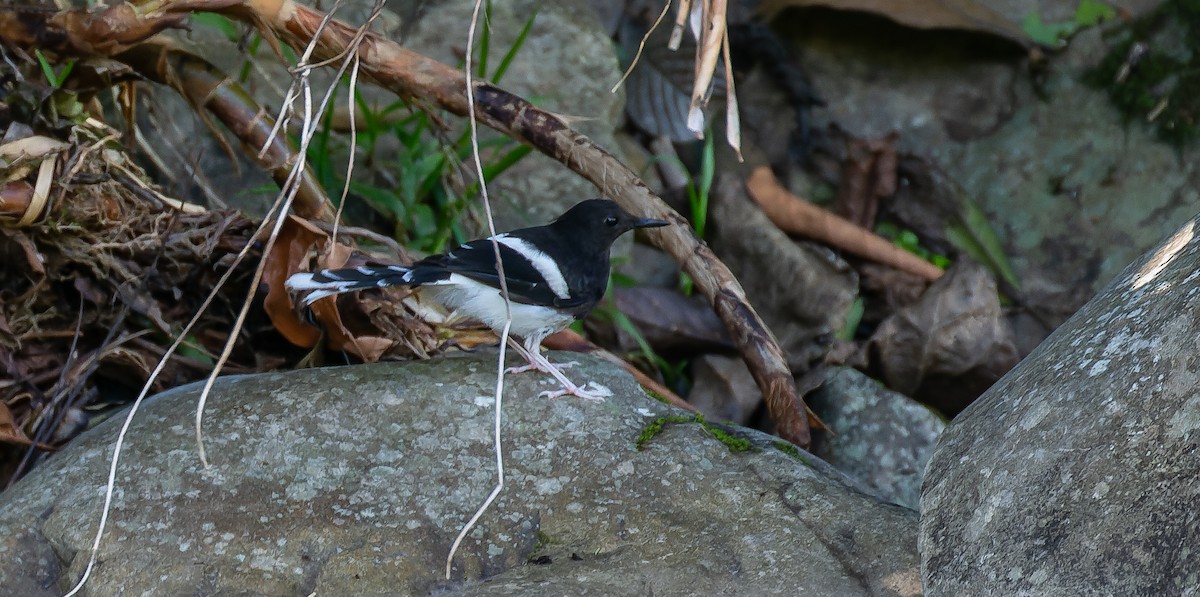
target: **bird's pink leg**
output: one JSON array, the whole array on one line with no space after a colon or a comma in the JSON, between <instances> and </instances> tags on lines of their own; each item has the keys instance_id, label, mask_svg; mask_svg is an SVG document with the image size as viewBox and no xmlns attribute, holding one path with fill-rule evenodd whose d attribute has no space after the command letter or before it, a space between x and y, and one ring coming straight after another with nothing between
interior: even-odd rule
<instances>
[{"instance_id":1,"label":"bird's pink leg","mask_svg":"<svg viewBox=\"0 0 1200 597\"><path fill-rule=\"evenodd\" d=\"M606 395L611 395L611 392L605 393L586 390L570 381L560 369L578 364L574 362L556 365L541 355L536 345L534 347L524 346L517 342L513 338L509 338L510 346L525 358L529 364L525 366L510 368L505 372L514 373L536 370L553 376L562 386L562 390L545 391L539 395L552 398L568 395L572 395L591 400L602 401ZM539 345L541 339L537 339Z\"/></svg>"}]
</instances>

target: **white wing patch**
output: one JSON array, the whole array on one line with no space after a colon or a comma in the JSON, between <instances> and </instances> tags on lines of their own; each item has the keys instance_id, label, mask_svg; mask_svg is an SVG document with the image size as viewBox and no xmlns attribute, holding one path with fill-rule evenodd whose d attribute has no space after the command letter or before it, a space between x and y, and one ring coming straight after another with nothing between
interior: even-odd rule
<instances>
[{"instance_id":1,"label":"white wing patch","mask_svg":"<svg viewBox=\"0 0 1200 597\"><path fill-rule=\"evenodd\" d=\"M303 299L304 305L310 305L318 299L348 291L353 289L355 282L332 279L328 282L317 282L312 273L303 272L294 274L285 282L285 286L292 291L311 290Z\"/></svg>"},{"instance_id":2,"label":"white wing patch","mask_svg":"<svg viewBox=\"0 0 1200 597\"><path fill-rule=\"evenodd\" d=\"M557 264L545 253L532 244L521 239L509 236L505 234L499 234L494 237L496 241L508 247L528 260L546 281L553 293L560 299L570 299L570 294L568 285Z\"/></svg>"}]
</instances>

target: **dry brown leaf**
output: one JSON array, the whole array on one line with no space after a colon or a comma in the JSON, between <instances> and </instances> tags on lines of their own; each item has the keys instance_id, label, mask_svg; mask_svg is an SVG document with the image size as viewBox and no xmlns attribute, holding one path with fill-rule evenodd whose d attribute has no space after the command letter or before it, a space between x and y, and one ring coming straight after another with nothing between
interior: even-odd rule
<instances>
[{"instance_id":1,"label":"dry brown leaf","mask_svg":"<svg viewBox=\"0 0 1200 597\"><path fill-rule=\"evenodd\" d=\"M263 258L266 262L262 281L267 284L268 290L264 300L264 308L276 329L289 341L299 346L307 348L316 344L320 337L319 329L302 321L297 315L285 286L285 281L293 274L299 271L301 261L313 247L323 246L327 241L326 234L300 218L288 216L270 253Z\"/></svg>"},{"instance_id":2,"label":"dry brown leaf","mask_svg":"<svg viewBox=\"0 0 1200 597\"><path fill-rule=\"evenodd\" d=\"M361 305L362 297L358 293L347 295L334 295L317 300L310 308L315 319L325 331L327 348L337 351L345 351L358 356L365 362L376 362L398 342L378 334L382 331L368 321L359 322L350 327L343 318L343 310L339 305L339 301L356 302ZM335 244L330 252L318 259L318 268L358 267L371 261L364 254L353 252L353 248L340 244ZM347 312L353 323L359 321L354 317L355 309L351 309Z\"/></svg>"},{"instance_id":3,"label":"dry brown leaf","mask_svg":"<svg viewBox=\"0 0 1200 597\"><path fill-rule=\"evenodd\" d=\"M899 134L893 133L882 138L869 140L856 138L847 139L847 156L842 166L842 173L834 211L848 220L867 229L874 229L880 202L895 194L897 187L897 156L895 146Z\"/></svg>"},{"instance_id":4,"label":"dry brown leaf","mask_svg":"<svg viewBox=\"0 0 1200 597\"><path fill-rule=\"evenodd\" d=\"M822 7L840 10L867 12L884 17L902 25L920 29L953 29L986 33L1012 42L1026 49L1033 47L1034 43L1016 23L991 9L987 3L974 0L764 0L758 11L769 21L785 9L795 7Z\"/></svg>"},{"instance_id":5,"label":"dry brown leaf","mask_svg":"<svg viewBox=\"0 0 1200 597\"><path fill-rule=\"evenodd\" d=\"M1018 358L1011 330L1003 318L995 280L985 267L964 258L956 263L943 278L932 285L917 303L898 311L882 322L866 346L872 369L878 372L887 385L901 392L922 397L947 412L957 412L1017 362ZM929 383L937 379L937 389L933 391Z\"/></svg>"},{"instance_id":6,"label":"dry brown leaf","mask_svg":"<svg viewBox=\"0 0 1200 597\"><path fill-rule=\"evenodd\" d=\"M27 211L34 193L34 186L23 179L6 182L0 189L0 216L18 219Z\"/></svg>"},{"instance_id":7,"label":"dry brown leaf","mask_svg":"<svg viewBox=\"0 0 1200 597\"><path fill-rule=\"evenodd\" d=\"M688 115L688 127L698 138L704 135L704 117L702 108L708 103L709 89L721 54L722 44L726 36L725 4L724 0L706 0L702 3L703 8L695 67L693 87Z\"/></svg>"},{"instance_id":8,"label":"dry brown leaf","mask_svg":"<svg viewBox=\"0 0 1200 597\"><path fill-rule=\"evenodd\" d=\"M25 266L30 274L34 274L40 280L45 278L46 273L42 258L32 240L24 233L18 230L4 227L0 227L0 235L7 237L9 241L16 244L20 247L25 258ZM7 263L6 267L22 267L12 263Z\"/></svg>"},{"instance_id":9,"label":"dry brown leaf","mask_svg":"<svg viewBox=\"0 0 1200 597\"><path fill-rule=\"evenodd\" d=\"M16 162L34 160L38 160L47 155L64 151L71 146L63 141L43 136L26 137L0 145L0 160L8 161L10 166Z\"/></svg>"},{"instance_id":10,"label":"dry brown leaf","mask_svg":"<svg viewBox=\"0 0 1200 597\"><path fill-rule=\"evenodd\" d=\"M0 443L14 444L24 446L30 446L35 444L16 424L13 416L7 405L0 401ZM39 449L48 450L52 450L55 448L38 442L36 445Z\"/></svg>"},{"instance_id":11,"label":"dry brown leaf","mask_svg":"<svg viewBox=\"0 0 1200 597\"><path fill-rule=\"evenodd\" d=\"M394 346L396 342L386 337L370 336L347 336L342 340L343 344L339 347L330 346L336 350L344 350L356 355L365 362L376 362ZM339 338L338 334L331 334L331 344L335 338Z\"/></svg>"}]
</instances>

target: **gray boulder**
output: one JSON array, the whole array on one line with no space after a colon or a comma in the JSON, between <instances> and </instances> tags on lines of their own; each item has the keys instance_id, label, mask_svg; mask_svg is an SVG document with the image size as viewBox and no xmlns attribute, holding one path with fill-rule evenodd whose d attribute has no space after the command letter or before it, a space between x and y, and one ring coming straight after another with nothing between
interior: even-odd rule
<instances>
[{"instance_id":1,"label":"gray boulder","mask_svg":"<svg viewBox=\"0 0 1200 597\"><path fill-rule=\"evenodd\" d=\"M1196 459L1200 433L1200 314L1195 306L1200 287L1200 220L1194 219L1165 242L1132 265L997 384L949 425L928 464L922 496L921 549L924 582L929 595L1195 595L1200 583L1200 460Z\"/></svg>"},{"instance_id":2,"label":"gray boulder","mask_svg":"<svg viewBox=\"0 0 1200 597\"><path fill-rule=\"evenodd\" d=\"M1024 302L1040 309L1037 318L1017 312L1018 346L1025 355L1056 324L1066 319L1139 255L1194 214L1200 191L1200 152L1195 144L1177 151L1157 140L1144 115L1124 115L1111 105L1106 90L1087 86L1083 77L1121 37L1107 26L1084 29L1035 76L1030 73L1023 52L986 51L980 47L983 35L917 30L843 11L790 10L772 22L776 31L799 32L789 38L799 62L829 106L812 112L815 131L834 124L856 137L878 139L896 132L899 152L930 158L962 188L956 193L978 204L996 232L1020 283ZM1017 25L1034 13L1048 23L1071 22L1078 0L1001 0L981 3ZM1163 3L1159 0L1119 1L1124 21ZM1149 45L1157 50L1180 42L1153 38Z\"/></svg>"},{"instance_id":3,"label":"gray boulder","mask_svg":"<svg viewBox=\"0 0 1200 597\"><path fill-rule=\"evenodd\" d=\"M814 437L813 452L846 474L860 481L883 499L915 509L919 506L922 475L938 437L946 425L943 419L926 406L902 394L889 390L879 382L851 368L833 366L826 375L824 385L808 397L806 402L833 431L834 435L818 434Z\"/></svg>"},{"instance_id":4,"label":"gray boulder","mask_svg":"<svg viewBox=\"0 0 1200 597\"><path fill-rule=\"evenodd\" d=\"M146 403L131 427L109 526L86 594L389 595L647 595L738 594L912 595L920 592L915 544L916 512L869 498L824 462L758 432L696 424L688 414L653 400L627 375L588 357L571 375L604 383L615 395L603 402L536 397L549 383L538 373L510 376L504 403L506 487L457 552L451 580L444 580L444 561L452 540L496 482L492 449L494 355L484 355L225 378L217 383L206 413L206 444L213 468L206 472L198 462L192 432L196 385L167 392ZM58 595L82 573L94 533L112 445L120 420L110 420L82 436L0 498L0 587L20 595Z\"/></svg>"}]
</instances>

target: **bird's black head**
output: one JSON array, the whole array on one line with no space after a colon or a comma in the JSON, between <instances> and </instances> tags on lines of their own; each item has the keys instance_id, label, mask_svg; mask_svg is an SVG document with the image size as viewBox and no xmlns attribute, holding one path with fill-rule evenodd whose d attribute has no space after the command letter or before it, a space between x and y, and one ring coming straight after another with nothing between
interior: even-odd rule
<instances>
[{"instance_id":1,"label":"bird's black head","mask_svg":"<svg viewBox=\"0 0 1200 597\"><path fill-rule=\"evenodd\" d=\"M669 222L656 219L635 217L621 209L615 202L605 199L589 199L575 205L556 220L553 225L561 230L569 230L579 235L581 241L585 237L595 238L607 246L623 234L633 229L666 226Z\"/></svg>"}]
</instances>

